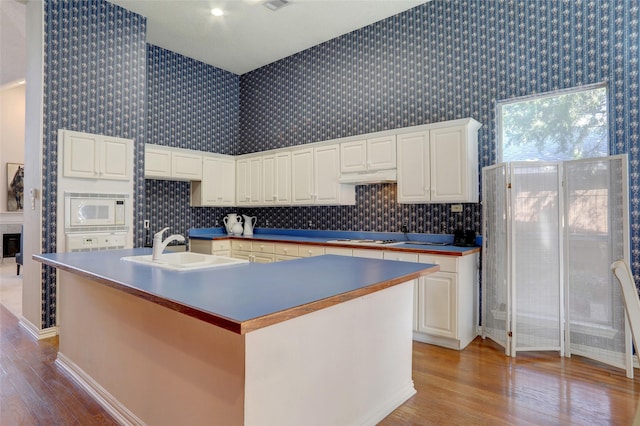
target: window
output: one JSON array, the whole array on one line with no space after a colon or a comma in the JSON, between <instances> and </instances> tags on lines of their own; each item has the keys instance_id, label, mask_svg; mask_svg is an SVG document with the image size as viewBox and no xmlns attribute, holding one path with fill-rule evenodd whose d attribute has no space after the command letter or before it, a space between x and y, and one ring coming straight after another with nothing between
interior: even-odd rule
<instances>
[{"instance_id":1,"label":"window","mask_svg":"<svg viewBox=\"0 0 640 426\"><path fill-rule=\"evenodd\" d=\"M593 85L553 93L527 97L501 102L497 104L499 157L503 162L516 161L561 161L605 156L609 155L607 88L603 85Z\"/></svg>"}]
</instances>

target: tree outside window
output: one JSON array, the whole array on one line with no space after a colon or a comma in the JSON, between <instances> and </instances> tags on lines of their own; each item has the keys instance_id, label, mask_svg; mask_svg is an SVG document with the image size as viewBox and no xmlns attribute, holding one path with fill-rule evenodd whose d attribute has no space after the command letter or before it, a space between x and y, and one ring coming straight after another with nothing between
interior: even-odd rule
<instances>
[{"instance_id":1,"label":"tree outside window","mask_svg":"<svg viewBox=\"0 0 640 426\"><path fill-rule=\"evenodd\" d=\"M607 88L600 85L532 97L498 103L499 131L499 143L502 149L502 161L560 161L607 156L609 154Z\"/></svg>"}]
</instances>

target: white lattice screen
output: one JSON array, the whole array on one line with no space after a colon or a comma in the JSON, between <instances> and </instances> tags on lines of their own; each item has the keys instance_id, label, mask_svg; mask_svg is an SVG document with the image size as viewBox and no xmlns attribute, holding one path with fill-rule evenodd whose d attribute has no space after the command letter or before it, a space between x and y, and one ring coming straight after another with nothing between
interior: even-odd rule
<instances>
[{"instance_id":1,"label":"white lattice screen","mask_svg":"<svg viewBox=\"0 0 640 426\"><path fill-rule=\"evenodd\" d=\"M578 354L627 369L630 376L631 352L625 327L623 301L618 287L609 267L614 260L628 258L627 184L626 155L559 163L522 162L502 164L483 169L483 280L482 315L483 335L503 345L508 355L515 356L518 351L557 350L562 354Z\"/></svg>"}]
</instances>

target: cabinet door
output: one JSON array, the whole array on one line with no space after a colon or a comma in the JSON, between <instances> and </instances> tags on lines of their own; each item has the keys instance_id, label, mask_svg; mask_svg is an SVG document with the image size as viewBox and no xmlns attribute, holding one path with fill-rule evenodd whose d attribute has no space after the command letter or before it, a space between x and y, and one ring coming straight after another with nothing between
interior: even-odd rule
<instances>
[{"instance_id":1,"label":"cabinet door","mask_svg":"<svg viewBox=\"0 0 640 426\"><path fill-rule=\"evenodd\" d=\"M359 140L357 141L345 142L340 145L340 168L342 173L356 172L365 171L367 167L366 161L367 161L367 140Z\"/></svg>"},{"instance_id":2,"label":"cabinet door","mask_svg":"<svg viewBox=\"0 0 640 426\"><path fill-rule=\"evenodd\" d=\"M145 178L171 178L171 152L167 150L158 149L147 147L145 149Z\"/></svg>"},{"instance_id":3,"label":"cabinet door","mask_svg":"<svg viewBox=\"0 0 640 426\"><path fill-rule=\"evenodd\" d=\"M98 177L98 149L100 135L87 134L76 132L65 131L63 137L63 173L65 177L90 178L94 179Z\"/></svg>"},{"instance_id":4,"label":"cabinet door","mask_svg":"<svg viewBox=\"0 0 640 426\"><path fill-rule=\"evenodd\" d=\"M268 155L263 157L262 162L262 191L263 203L267 205L274 204L277 198L275 177L276 173L276 162L275 155Z\"/></svg>"},{"instance_id":5,"label":"cabinet door","mask_svg":"<svg viewBox=\"0 0 640 426\"><path fill-rule=\"evenodd\" d=\"M181 152L171 152L172 160L172 177L177 179L186 180L202 180L202 156L199 155Z\"/></svg>"},{"instance_id":6,"label":"cabinet door","mask_svg":"<svg viewBox=\"0 0 640 426\"><path fill-rule=\"evenodd\" d=\"M435 129L430 131L430 160L431 202L456 202L468 200L468 172L478 173L478 170L468 171L466 126L457 126L453 127Z\"/></svg>"},{"instance_id":7,"label":"cabinet door","mask_svg":"<svg viewBox=\"0 0 640 426\"><path fill-rule=\"evenodd\" d=\"M430 201L429 148L429 131L401 134L397 136L397 177L398 181L397 186L397 197L398 203L422 203Z\"/></svg>"},{"instance_id":8,"label":"cabinet door","mask_svg":"<svg viewBox=\"0 0 640 426\"><path fill-rule=\"evenodd\" d=\"M340 185L338 181L340 174L340 144L335 144L319 147L314 149L315 202L318 204L340 204Z\"/></svg>"},{"instance_id":9,"label":"cabinet door","mask_svg":"<svg viewBox=\"0 0 640 426\"><path fill-rule=\"evenodd\" d=\"M379 170L392 169L396 168L396 135L384 136L386 137L375 138L367 140L367 170Z\"/></svg>"},{"instance_id":10,"label":"cabinet door","mask_svg":"<svg viewBox=\"0 0 640 426\"><path fill-rule=\"evenodd\" d=\"M425 276L419 280L418 298L419 300L418 327L418 331L423 333L457 339L457 320L456 311L457 289L457 274L446 272L438 272Z\"/></svg>"},{"instance_id":11,"label":"cabinet door","mask_svg":"<svg viewBox=\"0 0 640 426\"><path fill-rule=\"evenodd\" d=\"M291 152L282 152L275 155L275 172L274 176L275 196L275 204L291 204Z\"/></svg>"},{"instance_id":12,"label":"cabinet door","mask_svg":"<svg viewBox=\"0 0 640 426\"><path fill-rule=\"evenodd\" d=\"M262 174L262 157L253 157L249 159L249 204L256 205L262 204L262 190L261 186Z\"/></svg>"},{"instance_id":13,"label":"cabinet door","mask_svg":"<svg viewBox=\"0 0 640 426\"><path fill-rule=\"evenodd\" d=\"M314 165L313 156L313 149L305 149L301 150L296 150L292 151L291 156L292 186L292 204L313 204L313 194L314 190L313 185L313 179L314 175L313 170Z\"/></svg>"},{"instance_id":14,"label":"cabinet door","mask_svg":"<svg viewBox=\"0 0 640 426\"><path fill-rule=\"evenodd\" d=\"M201 206L227 206L234 205L235 197L235 161L231 159L218 158L212 157L204 157L202 161L202 181L200 186L201 194Z\"/></svg>"},{"instance_id":15,"label":"cabinet door","mask_svg":"<svg viewBox=\"0 0 640 426\"><path fill-rule=\"evenodd\" d=\"M216 185L216 192L219 200L223 206L231 206L235 205L235 160L228 158L219 158L217 161L217 168L215 174L216 177L214 181Z\"/></svg>"},{"instance_id":16,"label":"cabinet door","mask_svg":"<svg viewBox=\"0 0 640 426\"><path fill-rule=\"evenodd\" d=\"M99 162L100 164L99 176L101 179L124 180L130 180L132 177L132 169L133 161L132 156L133 152L131 140L111 137L102 137L100 148Z\"/></svg>"},{"instance_id":17,"label":"cabinet door","mask_svg":"<svg viewBox=\"0 0 640 426\"><path fill-rule=\"evenodd\" d=\"M249 186L250 182L249 167L249 163L248 159L242 159L236 161L236 201L238 205L245 205L249 203L250 197L250 190Z\"/></svg>"}]
</instances>

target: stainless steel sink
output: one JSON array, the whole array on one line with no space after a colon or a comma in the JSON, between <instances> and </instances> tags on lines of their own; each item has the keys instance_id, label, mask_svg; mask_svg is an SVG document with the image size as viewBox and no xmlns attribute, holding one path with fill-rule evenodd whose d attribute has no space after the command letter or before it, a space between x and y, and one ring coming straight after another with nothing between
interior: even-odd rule
<instances>
[{"instance_id":1,"label":"stainless steel sink","mask_svg":"<svg viewBox=\"0 0 640 426\"><path fill-rule=\"evenodd\" d=\"M249 263L243 259L237 259L229 257L187 252L178 252L174 253L163 253L158 260L153 260L151 255L143 255L122 257L121 260L134 262L156 267L178 271L188 271L192 270Z\"/></svg>"}]
</instances>

